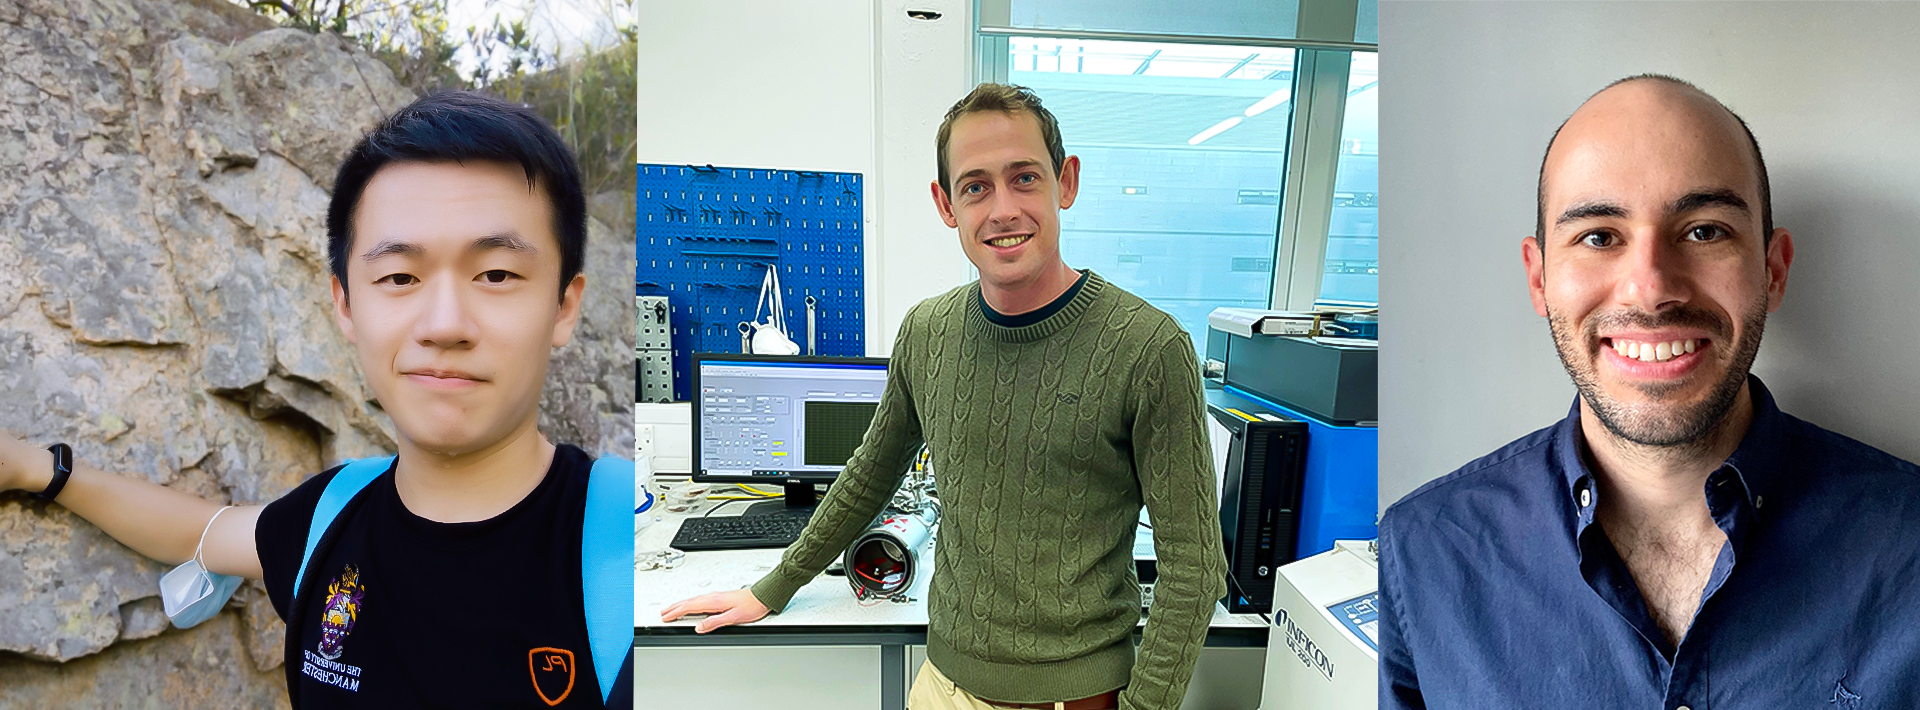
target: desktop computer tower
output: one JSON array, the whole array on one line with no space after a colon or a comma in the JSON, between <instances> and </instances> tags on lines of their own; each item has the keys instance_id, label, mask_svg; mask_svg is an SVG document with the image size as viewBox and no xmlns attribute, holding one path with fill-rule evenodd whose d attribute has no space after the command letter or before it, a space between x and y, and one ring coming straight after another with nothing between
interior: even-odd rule
<instances>
[{"instance_id":1,"label":"desktop computer tower","mask_svg":"<svg viewBox=\"0 0 1920 710\"><path fill-rule=\"evenodd\" d=\"M1295 560L1301 520L1300 512L1309 429L1306 423L1280 414L1250 400L1222 390L1206 391L1210 419L1231 437L1224 461L1216 462L1223 478L1220 511L1223 541L1228 565L1228 594L1225 605L1229 613L1265 613L1271 610L1279 566Z\"/></svg>"}]
</instances>

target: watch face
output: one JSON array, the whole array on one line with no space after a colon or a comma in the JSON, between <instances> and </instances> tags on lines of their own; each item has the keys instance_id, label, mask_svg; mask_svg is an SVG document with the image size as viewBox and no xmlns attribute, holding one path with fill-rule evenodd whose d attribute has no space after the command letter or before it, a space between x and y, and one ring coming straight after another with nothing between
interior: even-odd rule
<instances>
[{"instance_id":1,"label":"watch face","mask_svg":"<svg viewBox=\"0 0 1920 710\"><path fill-rule=\"evenodd\" d=\"M41 501L51 502L55 499L71 473L72 463L72 452L70 447L63 443L49 446L48 450L52 452L54 473L51 481L45 490L28 494Z\"/></svg>"}]
</instances>

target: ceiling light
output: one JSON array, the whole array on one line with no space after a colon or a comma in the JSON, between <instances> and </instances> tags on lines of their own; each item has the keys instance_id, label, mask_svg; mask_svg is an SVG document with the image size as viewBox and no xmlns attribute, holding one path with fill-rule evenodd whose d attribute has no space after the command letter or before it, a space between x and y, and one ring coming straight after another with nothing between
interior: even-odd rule
<instances>
[{"instance_id":1,"label":"ceiling light","mask_svg":"<svg viewBox=\"0 0 1920 710\"><path fill-rule=\"evenodd\" d=\"M1259 115L1286 102L1290 97L1290 87L1280 89L1252 105L1244 111L1244 115L1249 118Z\"/></svg>"},{"instance_id":2,"label":"ceiling light","mask_svg":"<svg viewBox=\"0 0 1920 710\"><path fill-rule=\"evenodd\" d=\"M1198 145L1239 124L1243 121L1243 117L1235 116L1218 123L1198 133L1187 141L1189 145Z\"/></svg>"}]
</instances>

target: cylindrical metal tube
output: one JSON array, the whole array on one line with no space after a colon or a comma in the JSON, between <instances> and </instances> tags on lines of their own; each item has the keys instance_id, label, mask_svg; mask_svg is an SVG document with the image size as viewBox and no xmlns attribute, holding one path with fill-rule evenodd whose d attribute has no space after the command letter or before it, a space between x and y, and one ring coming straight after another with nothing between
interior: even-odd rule
<instances>
[{"instance_id":1,"label":"cylindrical metal tube","mask_svg":"<svg viewBox=\"0 0 1920 710\"><path fill-rule=\"evenodd\" d=\"M903 593L912 586L921 567L918 560L932 537L933 526L937 523L937 509L930 505L916 514L887 513L845 551L843 561L847 578L858 598L887 597Z\"/></svg>"}]
</instances>

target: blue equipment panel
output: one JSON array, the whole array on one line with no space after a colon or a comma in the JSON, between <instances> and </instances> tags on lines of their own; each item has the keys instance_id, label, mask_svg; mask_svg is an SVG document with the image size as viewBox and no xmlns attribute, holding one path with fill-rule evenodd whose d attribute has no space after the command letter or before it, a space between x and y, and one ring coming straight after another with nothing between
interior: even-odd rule
<instances>
[{"instance_id":1,"label":"blue equipment panel","mask_svg":"<svg viewBox=\"0 0 1920 710\"><path fill-rule=\"evenodd\" d=\"M1335 425L1229 384L1224 390L1308 425L1308 440L1300 507L1295 559L1301 559L1332 549L1335 540L1361 540L1377 538L1378 476L1378 428L1374 426Z\"/></svg>"},{"instance_id":2,"label":"blue equipment panel","mask_svg":"<svg viewBox=\"0 0 1920 710\"><path fill-rule=\"evenodd\" d=\"M1379 612L1377 591L1342 602L1327 606L1328 612L1355 636L1364 642L1377 653L1379 651L1378 642Z\"/></svg>"},{"instance_id":3,"label":"blue equipment panel","mask_svg":"<svg viewBox=\"0 0 1920 710\"><path fill-rule=\"evenodd\" d=\"M862 181L860 174L675 165L636 164L636 296L665 296L669 299L675 401L688 401L692 352L740 353L739 322L756 320L754 311L767 265L778 268L787 330L804 355L807 344L806 296L817 298L816 354L824 356L865 356Z\"/></svg>"}]
</instances>

